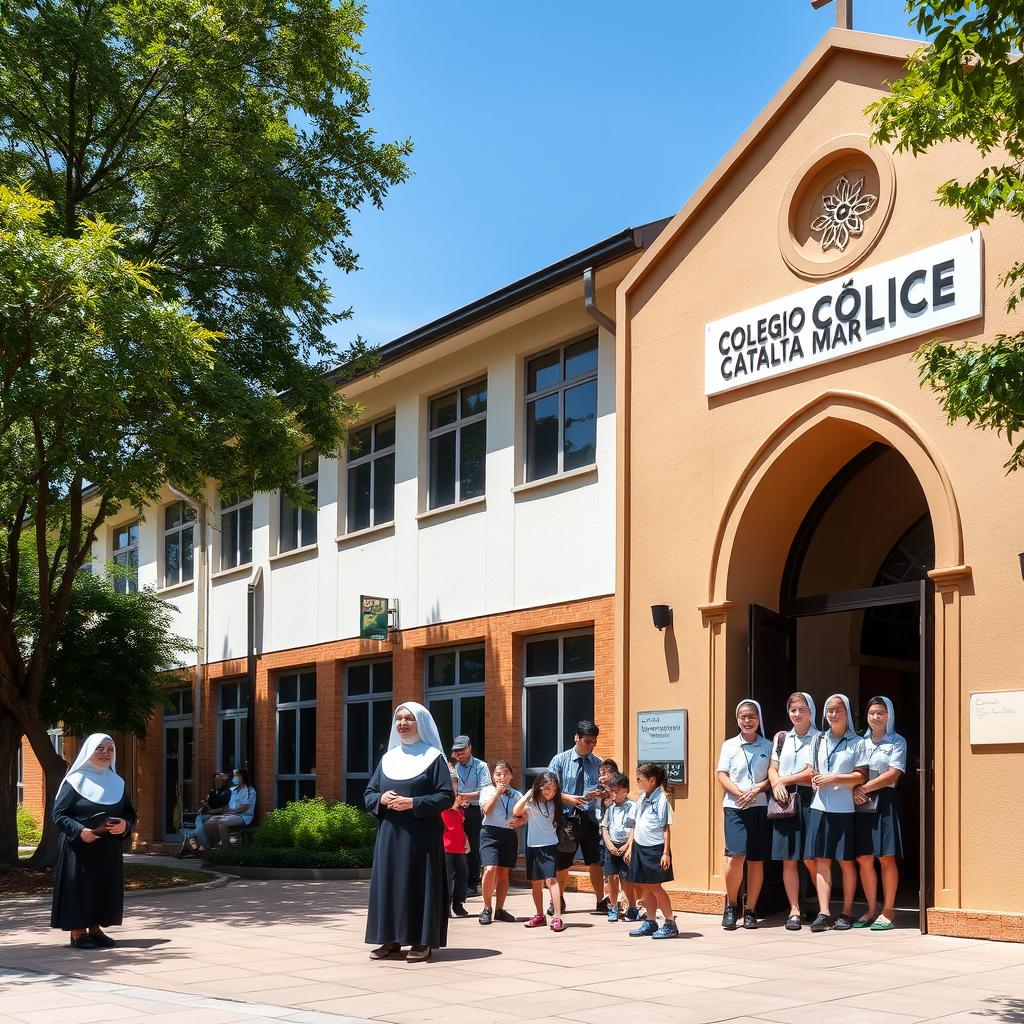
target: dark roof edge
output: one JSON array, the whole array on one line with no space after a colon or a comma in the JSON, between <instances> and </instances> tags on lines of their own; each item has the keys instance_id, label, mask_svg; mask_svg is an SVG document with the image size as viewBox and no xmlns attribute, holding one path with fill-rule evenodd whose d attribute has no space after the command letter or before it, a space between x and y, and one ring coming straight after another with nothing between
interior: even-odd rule
<instances>
[{"instance_id":1,"label":"dark roof edge","mask_svg":"<svg viewBox=\"0 0 1024 1024\"><path fill-rule=\"evenodd\" d=\"M383 345L377 351L383 366L497 315L581 276L588 267L599 268L631 254L645 250L672 219L666 218L620 232L464 306ZM343 366L326 374L328 380L343 376Z\"/></svg>"}]
</instances>

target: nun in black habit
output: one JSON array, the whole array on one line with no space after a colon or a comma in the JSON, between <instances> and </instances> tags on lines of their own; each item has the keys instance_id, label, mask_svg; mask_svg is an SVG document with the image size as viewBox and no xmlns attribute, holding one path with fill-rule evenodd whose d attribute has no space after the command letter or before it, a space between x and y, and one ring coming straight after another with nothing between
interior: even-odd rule
<instances>
[{"instance_id":1,"label":"nun in black habit","mask_svg":"<svg viewBox=\"0 0 1024 1024\"><path fill-rule=\"evenodd\" d=\"M381 944L370 953L371 959L384 959L398 952L404 944L411 946L407 961L426 961L432 949L446 946L449 904L444 855L441 812L453 806L455 799L450 773L436 725L427 709L418 703L405 702L396 709L388 748L364 792L366 809L379 818L372 872L365 942Z\"/></svg>"},{"instance_id":2,"label":"nun in black habit","mask_svg":"<svg viewBox=\"0 0 1024 1024\"><path fill-rule=\"evenodd\" d=\"M81 949L108 948L117 944L102 931L102 927L121 924L123 913L123 842L130 834L136 814L125 794L124 781L116 774L116 749L113 739L105 734L92 734L86 740L58 790L53 809L53 820L61 832L54 878L51 918L51 927L71 932L70 946Z\"/></svg>"}]
</instances>

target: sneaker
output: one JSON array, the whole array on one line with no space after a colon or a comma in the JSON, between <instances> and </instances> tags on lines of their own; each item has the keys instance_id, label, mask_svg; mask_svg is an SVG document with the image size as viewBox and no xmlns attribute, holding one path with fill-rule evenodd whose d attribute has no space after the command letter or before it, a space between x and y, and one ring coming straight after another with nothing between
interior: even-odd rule
<instances>
[{"instance_id":1,"label":"sneaker","mask_svg":"<svg viewBox=\"0 0 1024 1024\"><path fill-rule=\"evenodd\" d=\"M451 916L454 918L461 918L468 917L469 913L462 903L453 903L451 909Z\"/></svg>"},{"instance_id":2,"label":"sneaker","mask_svg":"<svg viewBox=\"0 0 1024 1024\"><path fill-rule=\"evenodd\" d=\"M749 930L757 929L759 927L756 915L753 910L748 909L744 911L743 920L743 928Z\"/></svg>"},{"instance_id":3,"label":"sneaker","mask_svg":"<svg viewBox=\"0 0 1024 1024\"><path fill-rule=\"evenodd\" d=\"M595 914L607 914L610 909L610 901L608 897L604 897L596 902Z\"/></svg>"},{"instance_id":4,"label":"sneaker","mask_svg":"<svg viewBox=\"0 0 1024 1024\"><path fill-rule=\"evenodd\" d=\"M626 921L634 922L639 920L639 912L637 906L629 906L625 912L624 916Z\"/></svg>"},{"instance_id":5,"label":"sneaker","mask_svg":"<svg viewBox=\"0 0 1024 1024\"><path fill-rule=\"evenodd\" d=\"M480 914L478 920L481 925L489 925L492 921L492 911L490 907L486 907Z\"/></svg>"},{"instance_id":6,"label":"sneaker","mask_svg":"<svg viewBox=\"0 0 1024 1024\"><path fill-rule=\"evenodd\" d=\"M658 930L657 924L649 920L644 920L637 929L631 929L628 934L634 937L644 937L653 936Z\"/></svg>"},{"instance_id":7,"label":"sneaker","mask_svg":"<svg viewBox=\"0 0 1024 1024\"><path fill-rule=\"evenodd\" d=\"M788 918L785 925L786 930L794 931L801 930L802 925L800 916L798 915L793 915Z\"/></svg>"},{"instance_id":8,"label":"sneaker","mask_svg":"<svg viewBox=\"0 0 1024 1024\"><path fill-rule=\"evenodd\" d=\"M608 909L607 916L607 920L612 923L618 922L619 916L619 910L617 905L613 905Z\"/></svg>"},{"instance_id":9,"label":"sneaker","mask_svg":"<svg viewBox=\"0 0 1024 1024\"><path fill-rule=\"evenodd\" d=\"M498 908L494 914L494 920L507 923L515 923L516 919L515 916L503 908Z\"/></svg>"},{"instance_id":10,"label":"sneaker","mask_svg":"<svg viewBox=\"0 0 1024 1024\"><path fill-rule=\"evenodd\" d=\"M734 905L728 904L725 909L722 919L722 927L726 930L735 930L737 926L737 911Z\"/></svg>"},{"instance_id":11,"label":"sneaker","mask_svg":"<svg viewBox=\"0 0 1024 1024\"><path fill-rule=\"evenodd\" d=\"M560 932L564 930L565 926L561 918L559 917L553 917L550 926L551 930L555 932Z\"/></svg>"},{"instance_id":12,"label":"sneaker","mask_svg":"<svg viewBox=\"0 0 1024 1024\"><path fill-rule=\"evenodd\" d=\"M528 921L524 923L524 927L529 928L543 927L546 923L546 917L541 914L534 914Z\"/></svg>"},{"instance_id":13,"label":"sneaker","mask_svg":"<svg viewBox=\"0 0 1024 1024\"><path fill-rule=\"evenodd\" d=\"M853 926L853 919L848 915L842 913L837 915L833 923L833 929L841 931L850 930Z\"/></svg>"},{"instance_id":14,"label":"sneaker","mask_svg":"<svg viewBox=\"0 0 1024 1024\"><path fill-rule=\"evenodd\" d=\"M665 939L674 938L679 936L678 928L673 921L666 921L652 935L652 939Z\"/></svg>"},{"instance_id":15,"label":"sneaker","mask_svg":"<svg viewBox=\"0 0 1024 1024\"><path fill-rule=\"evenodd\" d=\"M825 914L819 913L811 924L810 929L811 932L825 932L831 925L831 918Z\"/></svg>"}]
</instances>

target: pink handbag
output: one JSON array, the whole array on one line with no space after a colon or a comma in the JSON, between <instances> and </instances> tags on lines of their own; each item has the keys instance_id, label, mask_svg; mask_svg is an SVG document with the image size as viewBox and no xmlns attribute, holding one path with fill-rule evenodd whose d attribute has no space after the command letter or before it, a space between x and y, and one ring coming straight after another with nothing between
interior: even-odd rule
<instances>
[{"instance_id":1,"label":"pink handbag","mask_svg":"<svg viewBox=\"0 0 1024 1024\"><path fill-rule=\"evenodd\" d=\"M771 820L793 818L799 813L800 805L800 798L798 793L788 793L788 799L781 804L770 790L767 809L767 817ZM787 733L780 730L774 737L775 756L780 757Z\"/></svg>"}]
</instances>

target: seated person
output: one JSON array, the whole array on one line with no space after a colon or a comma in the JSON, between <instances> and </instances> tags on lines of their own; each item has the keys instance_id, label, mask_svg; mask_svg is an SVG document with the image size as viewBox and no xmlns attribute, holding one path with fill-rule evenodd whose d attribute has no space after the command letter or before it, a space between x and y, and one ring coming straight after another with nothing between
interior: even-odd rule
<instances>
[{"instance_id":1,"label":"seated person","mask_svg":"<svg viewBox=\"0 0 1024 1024\"><path fill-rule=\"evenodd\" d=\"M212 816L226 813L232 793L229 774L219 769L213 776L213 786L205 799L200 804L195 823L195 836L190 843L192 849L198 852L205 851L209 844L206 832L206 823Z\"/></svg>"},{"instance_id":2,"label":"seated person","mask_svg":"<svg viewBox=\"0 0 1024 1024\"><path fill-rule=\"evenodd\" d=\"M230 828L243 825L247 826L252 823L256 804L256 790L250 786L247 770L238 768L234 770L232 777L232 788L229 803L225 813L210 817L205 824L207 834L212 837L209 848L217 845L216 838L223 847L228 845Z\"/></svg>"}]
</instances>

